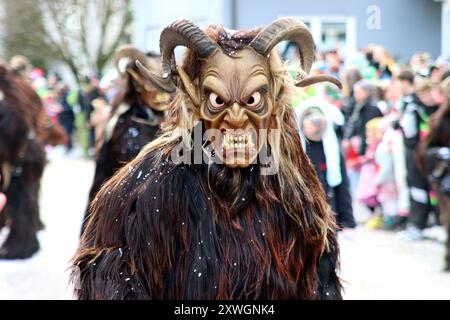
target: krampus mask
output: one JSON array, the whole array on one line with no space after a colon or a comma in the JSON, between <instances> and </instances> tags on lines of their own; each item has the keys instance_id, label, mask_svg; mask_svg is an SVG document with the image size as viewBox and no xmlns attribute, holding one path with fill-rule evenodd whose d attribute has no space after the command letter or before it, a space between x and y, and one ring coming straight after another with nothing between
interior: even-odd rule
<instances>
[{"instance_id":1,"label":"krampus mask","mask_svg":"<svg viewBox=\"0 0 450 320\"><path fill-rule=\"evenodd\" d=\"M138 60L137 64L143 75L156 87L167 92L174 92L177 87L177 81L181 81L183 87L195 107L198 118L202 120L208 132L208 138L217 154L226 166L233 168L238 167L244 168L250 165L258 155L265 142L259 135L260 131L269 132L273 129L280 129L277 117L280 111L277 102L283 90L285 77L278 73L282 66L276 54L271 57L271 52L276 45L282 41L289 40L297 44L299 51L301 67L300 80L294 84L300 87L323 81L329 81L341 86L337 79L327 76L309 76L314 54L314 45L312 36L309 30L302 22L288 18L281 18L259 32L253 31L248 33L230 32L223 29L217 31L219 41L214 43L208 35L191 22L184 20L177 21L163 31L160 40L163 76L155 75ZM190 75L183 67L175 65L174 50L179 45L185 46L201 61L201 65L191 70Z\"/></svg>"},{"instance_id":2,"label":"krampus mask","mask_svg":"<svg viewBox=\"0 0 450 320\"><path fill-rule=\"evenodd\" d=\"M153 55L146 55L138 49L129 45L125 45L117 49L114 60L114 63L120 75L124 78L130 77L134 87L141 97L144 103L157 111L164 111L167 107L170 100L170 95L162 92L158 90L139 74L138 70L135 64L136 60L140 61L147 70L152 70L155 72L160 72L160 61L159 56Z\"/></svg>"}]
</instances>

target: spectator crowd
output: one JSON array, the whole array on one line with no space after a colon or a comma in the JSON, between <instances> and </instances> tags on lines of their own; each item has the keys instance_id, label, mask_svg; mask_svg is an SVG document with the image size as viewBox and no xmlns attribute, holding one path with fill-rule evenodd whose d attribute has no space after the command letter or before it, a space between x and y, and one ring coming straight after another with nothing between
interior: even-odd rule
<instances>
[{"instance_id":1,"label":"spectator crowd","mask_svg":"<svg viewBox=\"0 0 450 320\"><path fill-rule=\"evenodd\" d=\"M331 85L306 90L294 103L305 148L313 163L343 230L350 229L356 226L355 220L369 229L380 229L398 232L398 237L406 241L417 241L430 238L447 244L446 270L450 271L450 242L447 236L449 232L450 200L450 60L442 58L433 61L427 52L420 52L413 55L407 64L394 60L384 47L372 44L352 57L343 58L337 51L317 52L313 73L328 74L339 78L343 86L342 92ZM361 211L370 212L362 220Z\"/></svg>"}]
</instances>

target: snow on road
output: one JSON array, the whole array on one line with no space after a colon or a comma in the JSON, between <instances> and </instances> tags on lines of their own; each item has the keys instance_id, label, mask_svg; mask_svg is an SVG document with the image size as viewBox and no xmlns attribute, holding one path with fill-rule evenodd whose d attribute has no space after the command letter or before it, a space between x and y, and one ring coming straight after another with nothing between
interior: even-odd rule
<instances>
[{"instance_id":1,"label":"snow on road","mask_svg":"<svg viewBox=\"0 0 450 320\"><path fill-rule=\"evenodd\" d=\"M0 261L0 299L72 299L72 290L68 283L68 271L69 261L77 246L80 227L94 170L94 164L90 161L71 159L55 159L47 166L44 176L41 195L41 214L46 227L39 235L41 246L40 252L30 259L22 261ZM356 230L355 239L351 240L345 238L341 238L341 276L345 282L345 298L350 299L450 299L450 274L442 273L444 249L443 245L429 241L407 243L399 241L394 234L380 231L369 232L361 228ZM5 228L0 235L0 241L5 235Z\"/></svg>"},{"instance_id":2,"label":"snow on road","mask_svg":"<svg viewBox=\"0 0 450 320\"><path fill-rule=\"evenodd\" d=\"M58 159L48 164L44 174L40 198L41 216L46 228L39 233L41 249L35 256L27 260L7 261L0 261L0 299L72 299L71 289L68 285L68 273L69 262L77 247L80 228L83 215L87 202L88 191L93 178L94 164L90 161L66 159Z\"/></svg>"},{"instance_id":3,"label":"snow on road","mask_svg":"<svg viewBox=\"0 0 450 320\"><path fill-rule=\"evenodd\" d=\"M341 263L342 269L341 278L346 281L345 299L450 299L450 273L443 273L445 248L443 244L431 241L405 242L398 239L395 233L380 231L367 231L363 228L358 228L356 232L356 239L351 241L342 238L340 242L341 250Z\"/></svg>"}]
</instances>

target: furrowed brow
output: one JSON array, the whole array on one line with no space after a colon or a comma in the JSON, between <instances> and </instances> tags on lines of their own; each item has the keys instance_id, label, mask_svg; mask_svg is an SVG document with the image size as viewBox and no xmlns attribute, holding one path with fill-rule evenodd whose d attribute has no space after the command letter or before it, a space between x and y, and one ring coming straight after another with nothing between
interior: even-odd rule
<instances>
[{"instance_id":1,"label":"furrowed brow","mask_svg":"<svg viewBox=\"0 0 450 320\"><path fill-rule=\"evenodd\" d=\"M228 89L225 84L226 82L221 79L218 75L212 75L206 76L203 82L203 91L211 91L215 93L221 97L225 102L228 102L231 98L231 94L230 94Z\"/></svg>"},{"instance_id":2,"label":"furrowed brow","mask_svg":"<svg viewBox=\"0 0 450 320\"><path fill-rule=\"evenodd\" d=\"M256 76L248 79L245 84L242 91L241 92L241 98L245 99L255 92L256 91L260 91L258 90L264 89L267 91L269 87L269 83L265 75L258 75Z\"/></svg>"}]
</instances>

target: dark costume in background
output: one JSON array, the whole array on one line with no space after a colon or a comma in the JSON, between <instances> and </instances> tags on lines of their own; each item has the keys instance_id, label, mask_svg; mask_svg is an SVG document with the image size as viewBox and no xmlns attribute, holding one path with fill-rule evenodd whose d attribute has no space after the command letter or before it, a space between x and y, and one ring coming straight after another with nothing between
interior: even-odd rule
<instances>
[{"instance_id":1,"label":"dark costume in background","mask_svg":"<svg viewBox=\"0 0 450 320\"><path fill-rule=\"evenodd\" d=\"M264 29L235 33L216 26L209 27L205 33L189 21L179 19L161 33L163 77L157 76L138 64L142 72L152 84L169 92L179 90L169 109L168 121L161 135L144 149L137 158L121 169L101 188L91 208L91 214L74 260L78 287L75 294L81 299L341 299L341 284L337 276L338 254L334 218L313 168L302 150L291 103L293 80L279 71L283 64L273 49L278 42L293 38L299 48L304 77L295 85L304 86L331 78L308 76L312 64L314 43L311 34L305 25L294 19L279 19ZM173 49L178 45L185 45L188 49L182 66L175 65ZM215 128L220 134L214 139L212 130L205 131L206 137L196 149L195 130ZM268 139L259 139L258 129L266 129L273 125ZM259 159L268 153L267 163L278 169L272 172ZM191 163L198 155L206 157L205 161Z\"/></svg>"},{"instance_id":2,"label":"dark costume in background","mask_svg":"<svg viewBox=\"0 0 450 320\"><path fill-rule=\"evenodd\" d=\"M441 224L447 228L447 249L445 259L445 270L450 272L450 77L447 78L442 85L446 100L445 104L434 114L430 117L429 124L430 130L424 141L420 142L417 152L419 166L431 185L432 189L436 192L440 216Z\"/></svg>"},{"instance_id":3,"label":"dark costume in background","mask_svg":"<svg viewBox=\"0 0 450 320\"><path fill-rule=\"evenodd\" d=\"M126 46L118 49L115 59L117 67L125 86L113 102L111 115L105 128L103 135L98 143L99 150L96 161L96 167L94 179L89 195L89 203L91 203L102 184L126 163L134 159L145 145L155 139L164 119L164 109L168 107L169 95L158 91L148 84L144 84L139 75L134 62L138 59L155 71L159 70L159 57L148 57L143 53L132 47ZM87 212L83 224L83 229L88 216Z\"/></svg>"},{"instance_id":4,"label":"dark costume in background","mask_svg":"<svg viewBox=\"0 0 450 320\"><path fill-rule=\"evenodd\" d=\"M42 176L45 163L45 157L44 144L49 143L58 144L65 143L67 139L62 128L53 124L46 113L40 99L28 83L19 75L5 66L0 64L0 160L2 180L1 189L8 198L7 204L0 214L0 227L9 226L10 231L5 241L0 248L0 259L20 259L27 258L34 254L40 248L36 234L43 226L39 219L39 213L38 198L40 186L40 180Z\"/></svg>"},{"instance_id":5,"label":"dark costume in background","mask_svg":"<svg viewBox=\"0 0 450 320\"><path fill-rule=\"evenodd\" d=\"M415 227L421 230L427 227L429 213L437 209L432 206L429 194L431 189L427 178L421 174L415 154L417 147L422 139L428 134L429 128L427 123L430 116L437 111L438 106L432 107L425 106L415 93L405 100L406 104L404 108L404 113L400 124L403 131L406 155L407 173L407 181L410 193L410 213L407 220Z\"/></svg>"}]
</instances>

